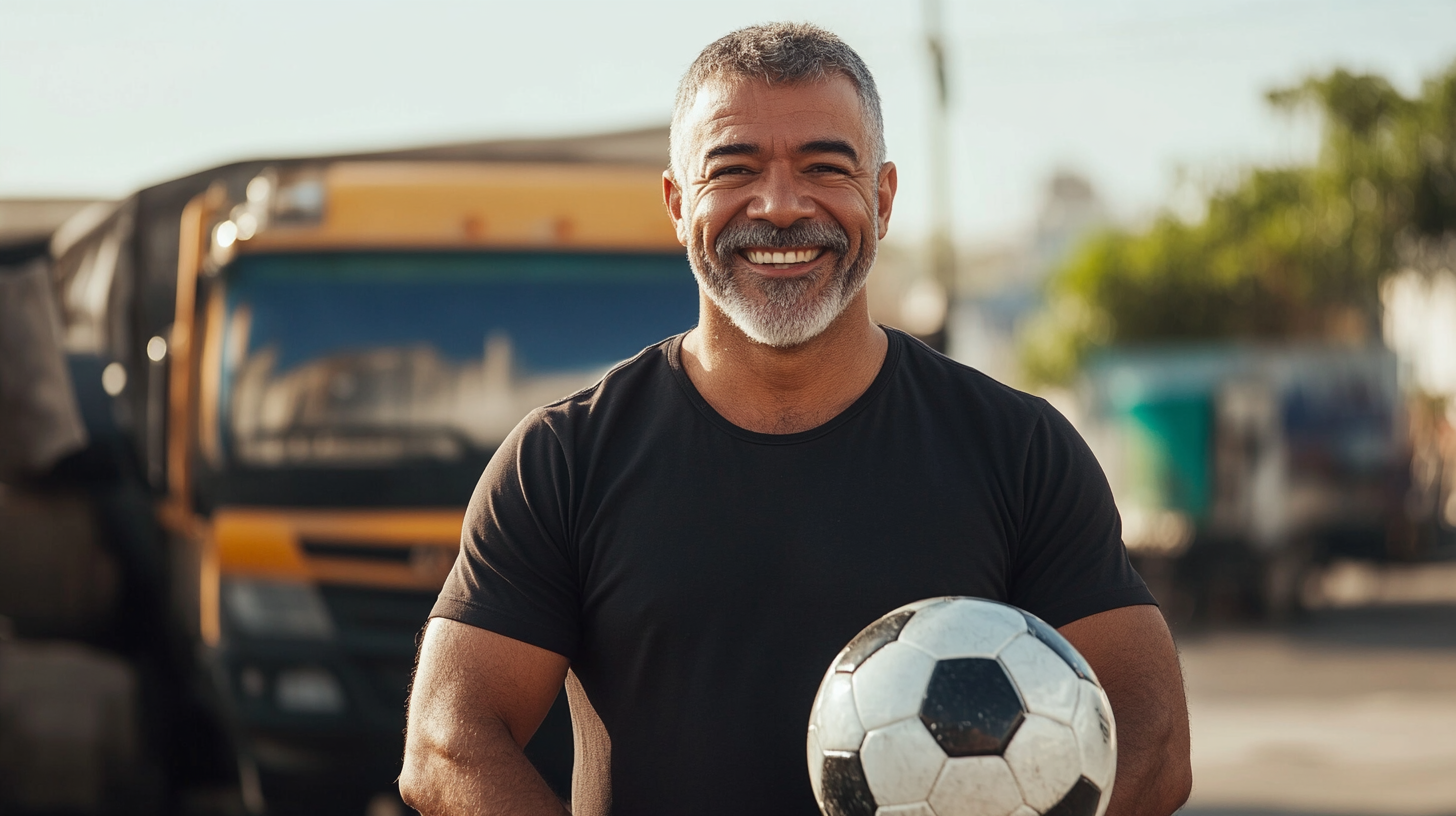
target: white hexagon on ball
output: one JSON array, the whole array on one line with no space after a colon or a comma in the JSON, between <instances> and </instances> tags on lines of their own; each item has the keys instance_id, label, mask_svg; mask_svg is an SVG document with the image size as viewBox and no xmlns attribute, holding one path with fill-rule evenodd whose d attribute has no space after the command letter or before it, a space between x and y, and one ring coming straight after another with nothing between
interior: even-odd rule
<instances>
[{"instance_id":1,"label":"white hexagon on ball","mask_svg":"<svg viewBox=\"0 0 1456 816\"><path fill-rule=\"evenodd\" d=\"M917 715L931 674L935 666L935 659L911 645L898 641L887 644L866 660L852 675L855 702L860 721L866 730L877 728Z\"/></svg>"},{"instance_id":2,"label":"white hexagon on ball","mask_svg":"<svg viewBox=\"0 0 1456 816\"><path fill-rule=\"evenodd\" d=\"M961 602L930 606L916 613L901 631L898 640L918 647L940 660L966 657L993 657L1014 637L1027 631L1026 621L1016 609L992 602L972 603Z\"/></svg>"},{"instance_id":3,"label":"white hexagon on ball","mask_svg":"<svg viewBox=\"0 0 1456 816\"><path fill-rule=\"evenodd\" d=\"M888 617L895 614L908 611L918 612L930 606L947 602L954 599L958 596L942 596L923 599L907 604L897 608L883 617Z\"/></svg>"},{"instance_id":4,"label":"white hexagon on ball","mask_svg":"<svg viewBox=\"0 0 1456 816\"><path fill-rule=\"evenodd\" d=\"M818 727L811 723L806 742L807 763L811 781L811 786L817 801L820 796L822 785L823 757L822 750L817 737Z\"/></svg>"},{"instance_id":5,"label":"white hexagon on ball","mask_svg":"<svg viewBox=\"0 0 1456 816\"><path fill-rule=\"evenodd\" d=\"M1081 759L1082 773L1102 791L1107 791L1114 781L1116 766L1116 737L1112 712L1104 692L1089 682L1080 682L1079 704L1072 725L1077 735Z\"/></svg>"},{"instance_id":6,"label":"white hexagon on ball","mask_svg":"<svg viewBox=\"0 0 1456 816\"><path fill-rule=\"evenodd\" d=\"M1005 760L996 756L953 757L947 760L928 800L938 816L1008 816L1023 805L1023 798L1019 787Z\"/></svg>"},{"instance_id":7,"label":"white hexagon on ball","mask_svg":"<svg viewBox=\"0 0 1456 816\"><path fill-rule=\"evenodd\" d=\"M820 747L825 750L855 751L859 748L865 733L856 708L851 674L837 673L828 678L817 698L816 715L812 723L817 728Z\"/></svg>"},{"instance_id":8,"label":"white hexagon on ball","mask_svg":"<svg viewBox=\"0 0 1456 816\"><path fill-rule=\"evenodd\" d=\"M817 693L812 703L809 719L810 724L813 725L817 723L820 709L823 699L822 690L833 676L836 674L835 668L832 664L829 669L825 674L819 685L821 692Z\"/></svg>"},{"instance_id":9,"label":"white hexagon on ball","mask_svg":"<svg viewBox=\"0 0 1456 816\"><path fill-rule=\"evenodd\" d=\"M938 816L927 803L921 802L912 804L903 805L881 806L875 811L875 816Z\"/></svg>"},{"instance_id":10,"label":"white hexagon on ball","mask_svg":"<svg viewBox=\"0 0 1456 816\"><path fill-rule=\"evenodd\" d=\"M1059 802L1082 775L1080 749L1075 735L1070 727L1040 715L1028 714L1004 753L1004 757L1020 787L1025 803L1039 812L1043 812Z\"/></svg>"},{"instance_id":11,"label":"white hexagon on ball","mask_svg":"<svg viewBox=\"0 0 1456 816\"><path fill-rule=\"evenodd\" d=\"M867 783L877 803L881 805L912 804L926 799L946 760L945 754L917 717L867 732L860 751L860 759Z\"/></svg>"},{"instance_id":12,"label":"white hexagon on ball","mask_svg":"<svg viewBox=\"0 0 1456 816\"><path fill-rule=\"evenodd\" d=\"M1085 685L1066 662L1047 645L1034 636L1028 634L1014 638L997 656L1014 679L1028 710L1057 720L1070 725L1077 707L1080 686Z\"/></svg>"}]
</instances>

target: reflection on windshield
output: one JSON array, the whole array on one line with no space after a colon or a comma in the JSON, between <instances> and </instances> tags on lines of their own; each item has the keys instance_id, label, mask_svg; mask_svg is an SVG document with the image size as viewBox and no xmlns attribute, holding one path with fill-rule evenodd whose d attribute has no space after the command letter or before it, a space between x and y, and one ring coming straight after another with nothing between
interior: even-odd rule
<instances>
[{"instance_id":1,"label":"reflection on windshield","mask_svg":"<svg viewBox=\"0 0 1456 816\"><path fill-rule=\"evenodd\" d=\"M517 371L510 336L499 332L486 340L481 358L456 364L446 361L431 346L389 347L327 356L281 373L277 371L277 349L264 349L250 356L240 367L233 400L233 438L236 456L245 464L271 466L294 464L347 464L421 458L453 460L472 449L488 450L498 445L523 416L532 409L591 385L605 373L605 368L531 375Z\"/></svg>"},{"instance_id":2,"label":"reflection on windshield","mask_svg":"<svg viewBox=\"0 0 1456 816\"><path fill-rule=\"evenodd\" d=\"M397 252L243 256L227 272L219 375L220 478L237 480L250 468L268 472L366 468L397 463L465 463L486 457L530 410L590 386L613 365L652 343L691 327L696 316L696 286L682 255Z\"/></svg>"}]
</instances>

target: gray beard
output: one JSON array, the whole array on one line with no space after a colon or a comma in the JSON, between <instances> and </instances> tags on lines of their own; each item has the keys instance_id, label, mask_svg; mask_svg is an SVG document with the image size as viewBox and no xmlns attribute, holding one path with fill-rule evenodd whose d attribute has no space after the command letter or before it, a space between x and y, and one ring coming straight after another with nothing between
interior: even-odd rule
<instances>
[{"instance_id":1,"label":"gray beard","mask_svg":"<svg viewBox=\"0 0 1456 816\"><path fill-rule=\"evenodd\" d=\"M873 241L862 248L857 257L848 257L849 237L837 223L798 222L782 230L760 220L726 227L715 242L714 249L722 264L715 263L700 240L691 242L689 256L693 272L703 292L750 340L776 348L793 348L818 336L839 316L864 286L877 252ZM828 270L820 269L795 278L770 278L746 269L734 269L740 251L748 247L790 248L816 245L838 255L838 261ZM814 292L826 275L830 279L822 291Z\"/></svg>"}]
</instances>

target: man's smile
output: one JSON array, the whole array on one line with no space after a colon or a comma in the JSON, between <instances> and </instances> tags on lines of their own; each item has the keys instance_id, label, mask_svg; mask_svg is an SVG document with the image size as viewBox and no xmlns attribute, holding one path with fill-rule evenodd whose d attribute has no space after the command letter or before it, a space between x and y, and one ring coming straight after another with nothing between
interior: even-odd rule
<instances>
[{"instance_id":1,"label":"man's smile","mask_svg":"<svg viewBox=\"0 0 1456 816\"><path fill-rule=\"evenodd\" d=\"M753 265L770 267L776 270L789 270L809 264L821 257L825 251L823 246L792 249L770 248L747 248L738 253Z\"/></svg>"}]
</instances>

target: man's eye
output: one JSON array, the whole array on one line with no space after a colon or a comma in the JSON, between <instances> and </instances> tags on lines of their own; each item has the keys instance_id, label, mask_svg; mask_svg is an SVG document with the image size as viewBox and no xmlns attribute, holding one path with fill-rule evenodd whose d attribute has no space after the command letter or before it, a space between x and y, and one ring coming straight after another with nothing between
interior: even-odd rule
<instances>
[{"instance_id":1,"label":"man's eye","mask_svg":"<svg viewBox=\"0 0 1456 816\"><path fill-rule=\"evenodd\" d=\"M810 168L810 172L821 173L831 173L835 174L848 175L849 171L845 168L833 165L824 165L815 165Z\"/></svg>"},{"instance_id":2,"label":"man's eye","mask_svg":"<svg viewBox=\"0 0 1456 816\"><path fill-rule=\"evenodd\" d=\"M749 168L740 166L731 166L712 171L709 177L716 177L726 175L740 175L747 174L751 172Z\"/></svg>"}]
</instances>

